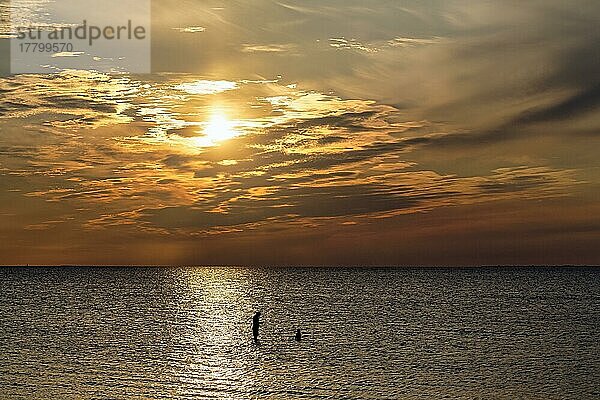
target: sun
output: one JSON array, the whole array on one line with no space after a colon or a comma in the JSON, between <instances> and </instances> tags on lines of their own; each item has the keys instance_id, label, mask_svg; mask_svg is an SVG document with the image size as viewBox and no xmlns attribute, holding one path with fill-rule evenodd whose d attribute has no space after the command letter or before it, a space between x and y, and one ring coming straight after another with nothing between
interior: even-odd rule
<instances>
[{"instance_id":1,"label":"sun","mask_svg":"<svg viewBox=\"0 0 600 400\"><path fill-rule=\"evenodd\" d=\"M236 125L235 123L227 118L225 114L219 112L213 114L205 124L203 130L203 136L195 138L196 144L200 146L213 146L219 143L240 135L239 131L235 129Z\"/></svg>"}]
</instances>

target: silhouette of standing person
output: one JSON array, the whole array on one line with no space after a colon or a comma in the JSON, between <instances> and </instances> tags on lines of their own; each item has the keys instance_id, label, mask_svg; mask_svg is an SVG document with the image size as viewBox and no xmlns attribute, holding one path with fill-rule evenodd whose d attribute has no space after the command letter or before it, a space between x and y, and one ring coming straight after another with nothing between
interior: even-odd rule
<instances>
[{"instance_id":1,"label":"silhouette of standing person","mask_svg":"<svg viewBox=\"0 0 600 400\"><path fill-rule=\"evenodd\" d=\"M300 329L297 329L295 336L295 340L298 342L301 341L302 337L302 334Z\"/></svg>"},{"instance_id":2,"label":"silhouette of standing person","mask_svg":"<svg viewBox=\"0 0 600 400\"><path fill-rule=\"evenodd\" d=\"M254 340L258 340L257 339L259 335L260 319L261 314L260 312L256 312L252 319L252 328Z\"/></svg>"}]
</instances>

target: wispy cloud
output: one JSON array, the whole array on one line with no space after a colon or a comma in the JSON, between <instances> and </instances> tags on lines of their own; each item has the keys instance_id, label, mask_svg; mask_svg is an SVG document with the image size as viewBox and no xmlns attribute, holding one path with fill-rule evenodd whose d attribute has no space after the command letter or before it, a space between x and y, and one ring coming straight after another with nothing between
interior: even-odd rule
<instances>
[{"instance_id":1,"label":"wispy cloud","mask_svg":"<svg viewBox=\"0 0 600 400\"><path fill-rule=\"evenodd\" d=\"M206 31L206 28L201 26L188 26L186 27L180 27L172 28L172 29L182 33L201 33Z\"/></svg>"},{"instance_id":2,"label":"wispy cloud","mask_svg":"<svg viewBox=\"0 0 600 400\"><path fill-rule=\"evenodd\" d=\"M281 53L288 52L294 49L296 46L292 44L243 44L242 51L246 53Z\"/></svg>"}]
</instances>

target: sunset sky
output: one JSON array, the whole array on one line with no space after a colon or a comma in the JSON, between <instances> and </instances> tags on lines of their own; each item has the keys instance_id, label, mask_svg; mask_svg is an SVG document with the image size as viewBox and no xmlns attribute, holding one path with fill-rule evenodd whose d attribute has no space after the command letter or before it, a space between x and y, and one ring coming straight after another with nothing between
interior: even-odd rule
<instances>
[{"instance_id":1,"label":"sunset sky","mask_svg":"<svg viewBox=\"0 0 600 400\"><path fill-rule=\"evenodd\" d=\"M464 0L281 0L213 1L155 0L152 11L152 75L110 74L79 70L45 75L10 75L6 60L0 60L0 210L0 264L391 265L600 264L600 2L593 0L468 1ZM4 57L11 33L8 21L10 2L0 0L0 50ZM45 1L33 1L24 14L36 23L43 23Z\"/></svg>"}]
</instances>

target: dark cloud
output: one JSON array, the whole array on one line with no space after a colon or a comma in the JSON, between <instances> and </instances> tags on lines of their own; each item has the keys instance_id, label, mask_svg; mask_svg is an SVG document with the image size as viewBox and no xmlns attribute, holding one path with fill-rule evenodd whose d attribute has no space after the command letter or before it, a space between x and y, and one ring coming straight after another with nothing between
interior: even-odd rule
<instances>
[{"instance_id":1,"label":"dark cloud","mask_svg":"<svg viewBox=\"0 0 600 400\"><path fill-rule=\"evenodd\" d=\"M528 135L537 135L548 134L548 131L542 132L532 129L538 124L567 121L571 121L579 117L597 111L600 106L600 82L593 86L585 89L565 99L560 100L549 106L537 109L524 111L519 115L496 128L481 132L461 132L410 138L403 140L404 145L445 146L491 145L495 143L517 138L521 138ZM584 133L600 134L600 120L597 129L587 128ZM560 134L560 130L554 134Z\"/></svg>"},{"instance_id":2,"label":"dark cloud","mask_svg":"<svg viewBox=\"0 0 600 400\"><path fill-rule=\"evenodd\" d=\"M252 223L264 222L272 218L282 218L292 215L296 217L330 217L347 216L377 212L403 209L417 206L421 200L430 199L428 196L403 194L403 188L385 188L372 185L351 185L347 186L325 187L321 188L285 187L278 189L271 197L239 199L232 203L227 211L219 212L210 212L194 206L148 210L144 212L144 220L161 227L170 228L183 228L207 230L222 227L242 225ZM435 197L451 196L460 194L448 192L429 195Z\"/></svg>"},{"instance_id":3,"label":"dark cloud","mask_svg":"<svg viewBox=\"0 0 600 400\"><path fill-rule=\"evenodd\" d=\"M377 115L377 111L365 111L363 112L353 112L343 113L339 115L333 115L308 119L297 123L293 126L297 129L302 129L318 127L338 127L353 132L368 131L374 129L362 124L365 120Z\"/></svg>"},{"instance_id":4,"label":"dark cloud","mask_svg":"<svg viewBox=\"0 0 600 400\"><path fill-rule=\"evenodd\" d=\"M600 80L585 88L574 95L557 103L539 110L528 111L516 117L509 125L517 127L523 125L573 119L579 116L593 111L597 111L600 104Z\"/></svg>"}]
</instances>

